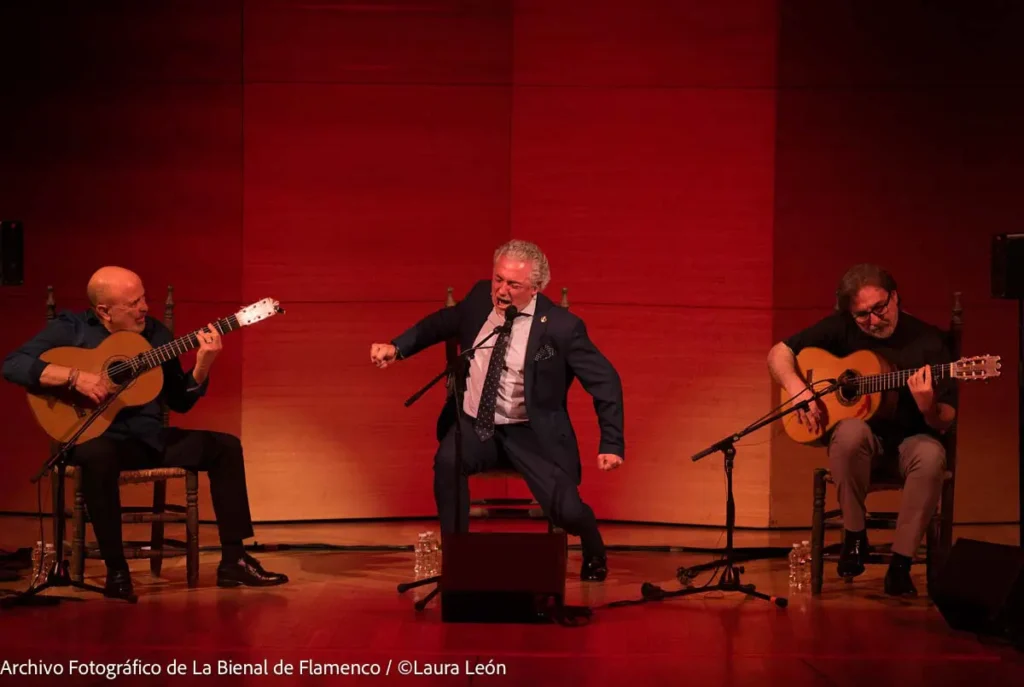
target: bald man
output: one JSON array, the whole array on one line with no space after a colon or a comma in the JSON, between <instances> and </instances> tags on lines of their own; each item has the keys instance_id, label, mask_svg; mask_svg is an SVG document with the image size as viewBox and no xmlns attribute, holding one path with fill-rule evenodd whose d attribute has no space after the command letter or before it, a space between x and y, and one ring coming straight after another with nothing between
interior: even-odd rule
<instances>
[{"instance_id":1,"label":"bald man","mask_svg":"<svg viewBox=\"0 0 1024 687\"><path fill-rule=\"evenodd\" d=\"M222 587L278 585L288 581L286 575L265 571L258 561L244 551L243 540L253 536L246 485L243 452L239 438L224 433L163 427L161 400L174 412L187 413L207 391L210 369L222 348L221 337L211 323L200 334L195 367L186 373L176 357L162 365L164 384L161 394L147 405L123 409L101 436L74 447L70 458L82 471L84 496L98 544L107 568L105 595L112 597L130 597L134 592L123 548L118 480L120 470L156 467L180 467L207 472L222 548L222 560L217 570L217 584ZM128 331L138 333L154 347L171 342L174 336L161 322L149 316L143 282L137 274L121 267L103 267L94 273L86 288L91 307L82 313L63 312L32 339L6 357L3 364L3 378L24 388L67 387L99 403L113 390L104 376L41 361L40 356L51 348L66 346L95 348L113 332Z\"/></svg>"}]
</instances>

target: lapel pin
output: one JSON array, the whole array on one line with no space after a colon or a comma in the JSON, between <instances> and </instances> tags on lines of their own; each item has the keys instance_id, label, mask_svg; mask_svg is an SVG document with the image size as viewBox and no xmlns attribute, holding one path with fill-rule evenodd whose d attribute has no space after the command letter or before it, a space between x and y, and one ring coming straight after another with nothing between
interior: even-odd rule
<instances>
[{"instance_id":1,"label":"lapel pin","mask_svg":"<svg viewBox=\"0 0 1024 687\"><path fill-rule=\"evenodd\" d=\"M542 316L540 320L543 323L545 323L547 320L546 314L545 316Z\"/></svg>"}]
</instances>

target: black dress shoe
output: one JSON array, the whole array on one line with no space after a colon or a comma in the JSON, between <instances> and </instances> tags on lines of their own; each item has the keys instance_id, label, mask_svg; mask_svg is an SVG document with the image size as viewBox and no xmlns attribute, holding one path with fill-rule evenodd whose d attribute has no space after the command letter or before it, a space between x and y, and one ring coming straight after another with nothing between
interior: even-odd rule
<instances>
[{"instance_id":1,"label":"black dress shoe","mask_svg":"<svg viewBox=\"0 0 1024 687\"><path fill-rule=\"evenodd\" d=\"M108 569L103 595L110 598L130 599L134 597L133 587L129 569L126 567L122 568Z\"/></svg>"},{"instance_id":2,"label":"black dress shoe","mask_svg":"<svg viewBox=\"0 0 1024 687\"><path fill-rule=\"evenodd\" d=\"M219 564L217 571L217 586L222 587L255 586L273 586L288 583L288 577L284 574L269 572L263 569L259 562L249 554L243 554L242 558L234 563L223 561Z\"/></svg>"},{"instance_id":3,"label":"black dress shoe","mask_svg":"<svg viewBox=\"0 0 1024 687\"><path fill-rule=\"evenodd\" d=\"M917 596L917 590L911 579L909 568L894 565L889 567L884 580L884 590L887 595L896 596Z\"/></svg>"},{"instance_id":4,"label":"black dress shoe","mask_svg":"<svg viewBox=\"0 0 1024 687\"><path fill-rule=\"evenodd\" d=\"M844 578L851 578L861 575L865 570L865 564L869 551L866 531L852 532L844 529L844 539L837 567L838 575Z\"/></svg>"},{"instance_id":5,"label":"black dress shoe","mask_svg":"<svg viewBox=\"0 0 1024 687\"><path fill-rule=\"evenodd\" d=\"M584 581L605 581L607 574L607 560L605 555L593 556L585 556L580 573L580 579Z\"/></svg>"}]
</instances>

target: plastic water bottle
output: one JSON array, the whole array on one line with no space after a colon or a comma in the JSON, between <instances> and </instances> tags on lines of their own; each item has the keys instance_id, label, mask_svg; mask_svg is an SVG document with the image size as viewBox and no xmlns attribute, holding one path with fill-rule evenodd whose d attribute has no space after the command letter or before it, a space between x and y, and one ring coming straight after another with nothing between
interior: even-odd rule
<instances>
[{"instance_id":1,"label":"plastic water bottle","mask_svg":"<svg viewBox=\"0 0 1024 687\"><path fill-rule=\"evenodd\" d=\"M801 554L800 581L802 589L809 589L811 581L811 549L809 541L805 540L801 542Z\"/></svg>"},{"instance_id":2,"label":"plastic water bottle","mask_svg":"<svg viewBox=\"0 0 1024 687\"><path fill-rule=\"evenodd\" d=\"M428 576L435 576L441 574L441 557L440 542L434 532L430 532L428 539L428 552L427 556L428 564Z\"/></svg>"},{"instance_id":3,"label":"plastic water bottle","mask_svg":"<svg viewBox=\"0 0 1024 687\"><path fill-rule=\"evenodd\" d=\"M788 557L789 563L789 585L791 589L799 590L801 581L800 573L801 567L801 545L798 543L794 543Z\"/></svg>"},{"instance_id":4,"label":"plastic water bottle","mask_svg":"<svg viewBox=\"0 0 1024 687\"><path fill-rule=\"evenodd\" d=\"M44 582L55 562L55 549L53 544L46 543L45 550L41 541L37 541L33 547L32 560L32 572L33 576L32 587Z\"/></svg>"},{"instance_id":5,"label":"plastic water bottle","mask_svg":"<svg viewBox=\"0 0 1024 687\"><path fill-rule=\"evenodd\" d=\"M414 573L417 580L430 576L428 571L429 563L428 559L430 546L429 540L430 532L419 533L415 548L415 556Z\"/></svg>"}]
</instances>

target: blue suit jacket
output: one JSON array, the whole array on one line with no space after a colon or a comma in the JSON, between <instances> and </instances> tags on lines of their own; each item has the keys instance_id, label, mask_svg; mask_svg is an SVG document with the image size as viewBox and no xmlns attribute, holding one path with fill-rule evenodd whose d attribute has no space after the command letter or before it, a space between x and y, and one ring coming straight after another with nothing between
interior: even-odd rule
<instances>
[{"instance_id":1,"label":"blue suit jacket","mask_svg":"<svg viewBox=\"0 0 1024 687\"><path fill-rule=\"evenodd\" d=\"M578 441L567 410L568 391L576 378L593 398L600 429L600 453L611 453L625 458L622 382L614 367L589 339L584 322L566 309L557 306L543 294L538 295L526 351L524 388L526 408L530 426L537 433L548 458L557 464L579 484L581 474ZM448 339L456 339L461 351L470 348L491 312L490 281L484 280L477 283L463 300L453 307L445 307L424 318L392 341L404 359ZM456 418L454 400L450 395L438 419L437 436L440 442Z\"/></svg>"}]
</instances>

